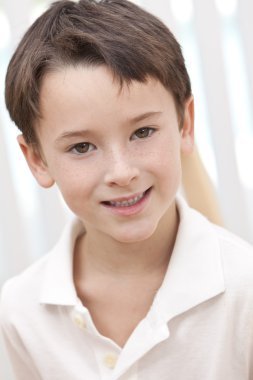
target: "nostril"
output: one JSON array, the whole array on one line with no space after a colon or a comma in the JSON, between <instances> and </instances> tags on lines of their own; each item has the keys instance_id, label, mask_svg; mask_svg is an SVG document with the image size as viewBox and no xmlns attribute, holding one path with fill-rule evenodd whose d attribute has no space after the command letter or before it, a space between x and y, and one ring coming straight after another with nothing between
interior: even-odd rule
<instances>
[{"instance_id":1,"label":"nostril","mask_svg":"<svg viewBox=\"0 0 253 380\"><path fill-rule=\"evenodd\" d=\"M128 185L139 176L139 171L137 168L133 167L129 167L125 165L119 165L119 166L112 168L110 168L107 172L105 176L105 183L108 185L129 186Z\"/></svg>"}]
</instances>

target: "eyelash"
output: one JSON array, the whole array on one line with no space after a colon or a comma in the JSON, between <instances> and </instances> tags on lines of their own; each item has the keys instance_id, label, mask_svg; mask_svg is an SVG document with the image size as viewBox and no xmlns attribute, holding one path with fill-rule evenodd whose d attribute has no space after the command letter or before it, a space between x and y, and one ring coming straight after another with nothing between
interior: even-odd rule
<instances>
[{"instance_id":1,"label":"eyelash","mask_svg":"<svg viewBox=\"0 0 253 380\"><path fill-rule=\"evenodd\" d=\"M76 144L69 149L69 152L71 152L77 155L83 155L88 153L93 150L97 149L96 148L93 144L86 142L82 142L77 144ZM85 151L83 152L79 152L78 153L77 148L81 148L82 146L86 146L89 148ZM91 147L95 148L95 149L91 149Z\"/></svg>"},{"instance_id":2,"label":"eyelash","mask_svg":"<svg viewBox=\"0 0 253 380\"><path fill-rule=\"evenodd\" d=\"M68 151L73 153L77 155L84 155L96 149L95 145L91 143L87 142L81 142L70 147L70 148ZM145 138L151 137L156 130L155 128L149 127L144 127L136 130L131 136L130 140L147 139ZM85 145L88 149L87 150L83 152L77 151L77 148L85 147ZM137 133L143 133L147 132L147 135L140 137L137 136Z\"/></svg>"},{"instance_id":3,"label":"eyelash","mask_svg":"<svg viewBox=\"0 0 253 380\"><path fill-rule=\"evenodd\" d=\"M145 139L151 136L156 130L155 128L149 127L142 127L144 128L140 128L135 131L131 137L131 139L135 140L138 139ZM146 136L142 137L137 137L133 138L135 134L135 137L138 132L148 132L148 134Z\"/></svg>"}]
</instances>

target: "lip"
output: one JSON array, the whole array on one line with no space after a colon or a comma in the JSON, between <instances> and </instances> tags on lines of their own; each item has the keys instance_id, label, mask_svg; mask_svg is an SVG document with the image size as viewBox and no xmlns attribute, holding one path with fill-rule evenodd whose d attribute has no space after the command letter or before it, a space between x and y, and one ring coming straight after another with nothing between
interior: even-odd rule
<instances>
[{"instance_id":1,"label":"lip","mask_svg":"<svg viewBox=\"0 0 253 380\"><path fill-rule=\"evenodd\" d=\"M150 189L146 189L148 190L141 192L127 196L118 198L111 199L106 201L101 202L103 203L116 202L119 202L128 201L132 199L140 196L148 191Z\"/></svg>"},{"instance_id":2,"label":"lip","mask_svg":"<svg viewBox=\"0 0 253 380\"><path fill-rule=\"evenodd\" d=\"M104 206L106 209L114 214L118 215L127 216L137 214L141 212L145 207L150 197L150 192L151 194L152 187L151 187L146 190L147 191L137 193L130 196L128 196L117 198L112 199L109 201L105 201L101 202L102 206ZM131 205L112 205L111 202L115 203L120 202L127 202L134 199L140 197L141 197L137 202Z\"/></svg>"}]
</instances>

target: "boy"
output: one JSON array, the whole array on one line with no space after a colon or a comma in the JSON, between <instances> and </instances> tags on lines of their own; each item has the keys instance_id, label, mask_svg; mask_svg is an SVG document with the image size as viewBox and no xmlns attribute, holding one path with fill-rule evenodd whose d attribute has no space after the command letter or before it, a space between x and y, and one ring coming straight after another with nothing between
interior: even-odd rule
<instances>
[{"instance_id":1,"label":"boy","mask_svg":"<svg viewBox=\"0 0 253 380\"><path fill-rule=\"evenodd\" d=\"M79 2L61 1L56 3L36 21L23 38L9 65L6 81L6 104L12 118L23 133L18 140L31 171L40 185L46 188L57 184L66 202L76 217L66 228L60 241L52 251L20 275L6 283L2 291L1 306L1 325L17 379L92 380L102 379L123 380L183 380L187 379L224 380L253 380L253 249L238 238L211 223L176 197L181 175L181 155L193 150L193 102L190 83L180 48L171 33L159 20L126 0L104 1L80 0Z\"/></svg>"}]
</instances>

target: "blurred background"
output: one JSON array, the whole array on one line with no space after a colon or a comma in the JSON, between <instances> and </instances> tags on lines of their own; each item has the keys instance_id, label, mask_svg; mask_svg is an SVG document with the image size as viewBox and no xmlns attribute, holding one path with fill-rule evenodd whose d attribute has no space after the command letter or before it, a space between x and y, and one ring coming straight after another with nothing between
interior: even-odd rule
<instances>
[{"instance_id":1,"label":"blurred background","mask_svg":"<svg viewBox=\"0 0 253 380\"><path fill-rule=\"evenodd\" d=\"M253 91L253 48L252 44L253 26L253 2L249 0L140 0L135 2L158 16L167 24L181 44L191 78L196 108L196 142L205 167L215 186L220 204L225 226L253 244L253 111L252 107ZM18 131L9 119L4 102L4 80L8 62L24 31L47 7L53 1L39 0L1 0L0 7L0 170L0 287L5 280L18 273L52 247L58 238L63 226L71 216L64 204L56 187L45 191L39 187L31 175L21 154L16 139ZM0 378L4 380L13 380L2 344L0 344Z\"/></svg>"}]
</instances>

